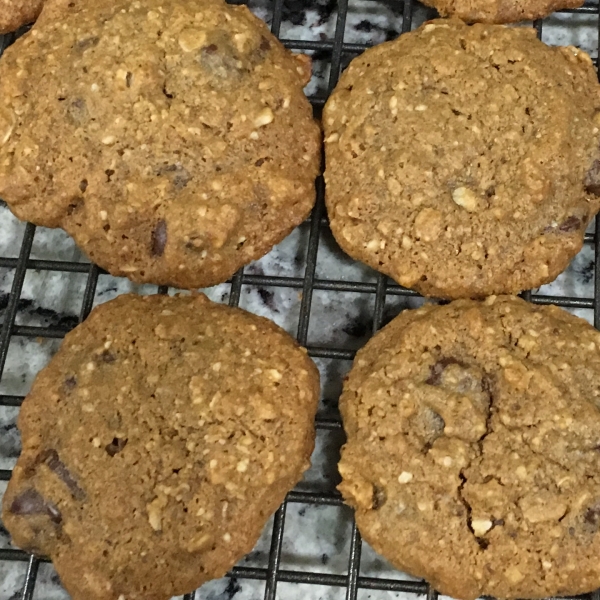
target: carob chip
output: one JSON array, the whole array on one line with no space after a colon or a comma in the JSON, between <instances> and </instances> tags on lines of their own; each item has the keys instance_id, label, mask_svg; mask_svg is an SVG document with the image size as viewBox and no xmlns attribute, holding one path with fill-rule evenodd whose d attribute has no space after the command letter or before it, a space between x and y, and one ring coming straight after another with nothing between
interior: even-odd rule
<instances>
[{"instance_id":1,"label":"carob chip","mask_svg":"<svg viewBox=\"0 0 600 600\"><path fill-rule=\"evenodd\" d=\"M165 220L161 219L157 224L152 232L151 239L151 251L153 256L162 256L167 242L167 225Z\"/></svg>"},{"instance_id":2,"label":"carob chip","mask_svg":"<svg viewBox=\"0 0 600 600\"><path fill-rule=\"evenodd\" d=\"M549 233L553 232L568 233L575 231L581 228L583 224L583 220L575 215L571 215L559 224L553 224L548 226L544 229L544 233Z\"/></svg>"},{"instance_id":3,"label":"carob chip","mask_svg":"<svg viewBox=\"0 0 600 600\"><path fill-rule=\"evenodd\" d=\"M62 515L56 506L52 502L48 501L36 490L31 488L23 492L14 498L10 507L10 511L14 514L23 516L36 515L47 515L54 523L59 524L62 522Z\"/></svg>"},{"instance_id":4,"label":"carob chip","mask_svg":"<svg viewBox=\"0 0 600 600\"><path fill-rule=\"evenodd\" d=\"M583 516L584 520L586 524L591 525L597 528L600 526L600 503L595 505L588 508L585 512Z\"/></svg>"},{"instance_id":5,"label":"carob chip","mask_svg":"<svg viewBox=\"0 0 600 600\"><path fill-rule=\"evenodd\" d=\"M77 384L77 380L76 380L75 376L72 376L67 378L64 382L64 386L67 390L71 390L75 388Z\"/></svg>"},{"instance_id":6,"label":"carob chip","mask_svg":"<svg viewBox=\"0 0 600 600\"><path fill-rule=\"evenodd\" d=\"M116 361L116 356L112 353L107 350L105 350L100 354L100 359L105 363L112 363Z\"/></svg>"},{"instance_id":7,"label":"carob chip","mask_svg":"<svg viewBox=\"0 0 600 600\"><path fill-rule=\"evenodd\" d=\"M563 222L558 226L559 231L564 232L571 232L577 230L581 227L582 223L581 219L577 217L572 215Z\"/></svg>"},{"instance_id":8,"label":"carob chip","mask_svg":"<svg viewBox=\"0 0 600 600\"><path fill-rule=\"evenodd\" d=\"M78 500L83 500L86 495L83 489L79 485L65 465L60 459L55 449L50 449L43 452L40 457L41 462L45 463L65 484L69 489L74 498Z\"/></svg>"},{"instance_id":9,"label":"carob chip","mask_svg":"<svg viewBox=\"0 0 600 600\"><path fill-rule=\"evenodd\" d=\"M106 452L112 457L122 451L126 445L128 440L124 439L117 438L115 437L109 445L108 443L105 447Z\"/></svg>"},{"instance_id":10,"label":"carob chip","mask_svg":"<svg viewBox=\"0 0 600 600\"><path fill-rule=\"evenodd\" d=\"M592 164L586 175L584 182L584 187L587 192L596 196L600 196L600 160L596 159Z\"/></svg>"},{"instance_id":11,"label":"carob chip","mask_svg":"<svg viewBox=\"0 0 600 600\"><path fill-rule=\"evenodd\" d=\"M387 500L387 496L384 489L378 486L374 485L373 484L372 509L377 510L383 506Z\"/></svg>"}]
</instances>

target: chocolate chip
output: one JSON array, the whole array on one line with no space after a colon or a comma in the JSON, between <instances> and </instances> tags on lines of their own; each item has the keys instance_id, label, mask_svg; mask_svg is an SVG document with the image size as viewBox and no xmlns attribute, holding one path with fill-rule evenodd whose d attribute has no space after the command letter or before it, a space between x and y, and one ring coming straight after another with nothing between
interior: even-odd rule
<instances>
[{"instance_id":1,"label":"chocolate chip","mask_svg":"<svg viewBox=\"0 0 600 600\"><path fill-rule=\"evenodd\" d=\"M88 184L88 183L87 179L84 179L80 181L79 188L82 193L83 193L87 190Z\"/></svg>"},{"instance_id":2,"label":"chocolate chip","mask_svg":"<svg viewBox=\"0 0 600 600\"><path fill-rule=\"evenodd\" d=\"M71 376L64 381L64 385L67 390L71 390L75 388L77 384L77 380L76 380L75 376Z\"/></svg>"},{"instance_id":3,"label":"chocolate chip","mask_svg":"<svg viewBox=\"0 0 600 600\"><path fill-rule=\"evenodd\" d=\"M596 196L600 196L600 160L595 160L592 164L585 177L584 184L585 190L589 193Z\"/></svg>"},{"instance_id":4,"label":"chocolate chip","mask_svg":"<svg viewBox=\"0 0 600 600\"><path fill-rule=\"evenodd\" d=\"M86 495L83 489L79 485L64 463L60 459L55 449L47 449L40 456L40 461L46 464L63 482L69 489L73 497L77 500L83 500Z\"/></svg>"},{"instance_id":5,"label":"chocolate chip","mask_svg":"<svg viewBox=\"0 0 600 600\"><path fill-rule=\"evenodd\" d=\"M441 384L442 375L444 371L448 366L453 364L462 365L461 361L451 357L441 358L437 362L430 366L430 374L425 383L436 386Z\"/></svg>"},{"instance_id":6,"label":"chocolate chip","mask_svg":"<svg viewBox=\"0 0 600 600\"><path fill-rule=\"evenodd\" d=\"M260 50L266 51L270 49L271 48L271 44L269 40L265 37L263 35L261 39Z\"/></svg>"},{"instance_id":7,"label":"chocolate chip","mask_svg":"<svg viewBox=\"0 0 600 600\"><path fill-rule=\"evenodd\" d=\"M129 88L130 88L133 80L133 75L131 72L127 72L126 75L126 87Z\"/></svg>"},{"instance_id":8,"label":"chocolate chip","mask_svg":"<svg viewBox=\"0 0 600 600\"><path fill-rule=\"evenodd\" d=\"M28 489L23 492L14 498L10 506L10 511L14 514L23 516L34 515L47 515L55 524L60 524L62 520L62 516L56 505L44 499L40 493L34 489Z\"/></svg>"},{"instance_id":9,"label":"chocolate chip","mask_svg":"<svg viewBox=\"0 0 600 600\"><path fill-rule=\"evenodd\" d=\"M10 511L15 514L21 515L40 514L44 514L46 511L46 503L44 498L35 489L28 489L21 494L15 497L10 507Z\"/></svg>"},{"instance_id":10,"label":"chocolate chip","mask_svg":"<svg viewBox=\"0 0 600 600\"><path fill-rule=\"evenodd\" d=\"M165 220L161 218L158 222L152 232L151 239L151 252L153 256L162 256L167 242L167 225Z\"/></svg>"},{"instance_id":11,"label":"chocolate chip","mask_svg":"<svg viewBox=\"0 0 600 600\"><path fill-rule=\"evenodd\" d=\"M483 538L476 537L476 540L481 549L484 550L488 548L490 542L487 540Z\"/></svg>"},{"instance_id":12,"label":"chocolate chip","mask_svg":"<svg viewBox=\"0 0 600 600\"><path fill-rule=\"evenodd\" d=\"M588 508L585 512L583 516L585 523L595 526L600 526L600 503Z\"/></svg>"},{"instance_id":13,"label":"chocolate chip","mask_svg":"<svg viewBox=\"0 0 600 600\"><path fill-rule=\"evenodd\" d=\"M111 354L108 350L104 350L100 356L100 359L105 363L112 363L116 361L116 357L112 352Z\"/></svg>"},{"instance_id":14,"label":"chocolate chip","mask_svg":"<svg viewBox=\"0 0 600 600\"><path fill-rule=\"evenodd\" d=\"M84 204L84 202L83 198L73 198L72 200L69 204L67 208L67 215L71 215L77 210Z\"/></svg>"},{"instance_id":15,"label":"chocolate chip","mask_svg":"<svg viewBox=\"0 0 600 600\"><path fill-rule=\"evenodd\" d=\"M582 222L578 217L574 216L570 216L564 221L558 225L558 230L562 232L571 232L580 229Z\"/></svg>"},{"instance_id":16,"label":"chocolate chip","mask_svg":"<svg viewBox=\"0 0 600 600\"><path fill-rule=\"evenodd\" d=\"M94 47L99 43L100 39L96 35L91 37L85 38L77 41L74 46L79 51L83 52L88 49Z\"/></svg>"},{"instance_id":17,"label":"chocolate chip","mask_svg":"<svg viewBox=\"0 0 600 600\"><path fill-rule=\"evenodd\" d=\"M109 445L108 443L105 447L106 452L112 457L122 451L126 445L128 440L124 439L117 438L115 437Z\"/></svg>"},{"instance_id":18,"label":"chocolate chip","mask_svg":"<svg viewBox=\"0 0 600 600\"><path fill-rule=\"evenodd\" d=\"M373 510L377 510L383 506L387 500L387 496L384 489L377 486L373 484L372 507Z\"/></svg>"},{"instance_id":19,"label":"chocolate chip","mask_svg":"<svg viewBox=\"0 0 600 600\"><path fill-rule=\"evenodd\" d=\"M266 159L264 158L260 158L254 163L256 167L261 167L264 163Z\"/></svg>"}]
</instances>

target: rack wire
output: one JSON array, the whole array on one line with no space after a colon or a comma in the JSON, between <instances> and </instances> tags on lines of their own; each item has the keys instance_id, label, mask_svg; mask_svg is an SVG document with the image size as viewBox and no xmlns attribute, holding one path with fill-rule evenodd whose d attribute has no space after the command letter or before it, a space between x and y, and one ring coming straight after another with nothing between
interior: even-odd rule
<instances>
[{"instance_id":1,"label":"rack wire","mask_svg":"<svg viewBox=\"0 0 600 600\"><path fill-rule=\"evenodd\" d=\"M286 288L301 291L301 301L296 333L299 343L308 347L310 357L348 362L354 358L354 350L344 345L317 346L309 344L309 328L313 293L320 290L332 293L354 292L374 296L372 334L383 324L387 300L391 298L418 296L413 292L401 287L379 273L373 281L352 281L316 277L318 247L328 228L324 204L324 180L320 176L316 183L317 201L308 224L308 240L305 246L305 269L302 277L251 274L242 269L231 279L228 299L229 305L238 306L244 286L259 286L263 288ZM378 599L377 592L401 592L412 595L425 595L428 600L435 600L438 593L424 582L361 575L361 537L354 523L352 527L346 571L343 575L282 568L282 551L287 507L292 504L340 507L342 503L340 495L331 489L311 491L297 489L290 492L274 516L267 567L235 566L229 575L237 580L250 579L264 581L264 600L274 600L282 596L277 593L278 583L309 584L343 589L346 600L355 600L361 590L373 591L369 598ZM0 256L0 268L13 271L12 287L2 315L3 321L0 333L0 383L4 374L10 342L17 337L51 339L61 339L68 331L69 327L19 325L16 321L25 278L29 271L44 271L87 274L85 290L82 296L78 321L83 322L93 306L99 276L106 273L93 264L58 260L30 259L36 227L28 223L25 228L17 258ZM341 71L348 62L367 48L368 44L345 42L346 26L350 0L330 0L331 8L336 17L333 37L316 41L280 38L287 0L273 0L267 19L273 32L287 48L297 51L316 53L329 67L325 90L310 97L317 116L337 82ZM525 292L523 297L536 304L553 304L572 309L592 309L594 326L600 327L600 269L594 268L593 297L554 296ZM34 596L39 567L45 560L16 549L0 549L0 564L5 561L26 563L26 575L20 595L21 600L31 600ZM401 34L413 29L415 9L424 10L415 0L391 0L396 12L402 16ZM326 412L316 416L316 431L341 431L340 417ZM581 7L560 12L593 15L600 43L600 10L597 2L587 2ZM592 231L585 235L585 245L593 247L595 265L600 264L600 218ZM0 394L0 406L19 407L24 396ZM17 36L0 36L0 54ZM600 600L600 590L593 593L576 597L582 600ZM199 600L203 595L201 591L185 595L184 600ZM541 38L545 20L538 20L533 24ZM9 481L11 470L0 470L0 481ZM372 3L374 11L388 0ZM425 15L436 16L434 11L426 9ZM159 293L167 293L167 288L159 287Z\"/></svg>"}]
</instances>

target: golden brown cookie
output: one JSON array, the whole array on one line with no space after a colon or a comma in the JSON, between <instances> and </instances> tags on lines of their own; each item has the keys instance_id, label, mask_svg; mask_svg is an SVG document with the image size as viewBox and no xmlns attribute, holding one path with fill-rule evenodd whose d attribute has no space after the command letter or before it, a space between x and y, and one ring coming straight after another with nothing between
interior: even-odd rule
<instances>
[{"instance_id":1,"label":"golden brown cookie","mask_svg":"<svg viewBox=\"0 0 600 600\"><path fill-rule=\"evenodd\" d=\"M126 276L133 280L191 288L209 286L226 280L241 266L263 255L308 216L315 199L314 180L320 167L319 130L302 89L310 77L310 59L290 53L245 6L229 6L221 0L130 1L126 0L51 0L33 29L8 49L0 61L0 194L17 217L50 227L63 227L93 261L113 274Z\"/></svg>"},{"instance_id":2,"label":"golden brown cookie","mask_svg":"<svg viewBox=\"0 0 600 600\"><path fill-rule=\"evenodd\" d=\"M544 17L555 11L567 8L577 8L583 4L583 0L424 0L425 4L436 8L442 17L454 16L469 22L502 23L510 23L527 20L532 20Z\"/></svg>"},{"instance_id":3,"label":"golden brown cookie","mask_svg":"<svg viewBox=\"0 0 600 600\"><path fill-rule=\"evenodd\" d=\"M590 56L574 48L551 48L536 39L534 30L487 25L468 26L457 20L435 20L394 41L374 47L352 61L326 105L323 115L326 139L326 200L333 234L345 252L422 294L447 298L481 297L496 293L515 293L553 280L581 248L585 228L600 206L600 164L599 158L600 88Z\"/></svg>"},{"instance_id":4,"label":"golden brown cookie","mask_svg":"<svg viewBox=\"0 0 600 600\"><path fill-rule=\"evenodd\" d=\"M67 335L58 353L36 379L18 417L23 449L4 498L2 520L17 545L34 553L50 556L72 600L163 600L191 591L209 579L221 576L254 545L268 518L307 469L314 442L314 418L319 391L319 375L313 363L291 337L273 323L241 310L211 303L203 296L182 297L124 295L95 309L84 323Z\"/></svg>"},{"instance_id":5,"label":"golden brown cookie","mask_svg":"<svg viewBox=\"0 0 600 600\"><path fill-rule=\"evenodd\" d=\"M15 31L22 26L32 22L38 17L43 5L43 0L0 0L0 34L4 34L10 32Z\"/></svg>"},{"instance_id":6,"label":"golden brown cookie","mask_svg":"<svg viewBox=\"0 0 600 600\"><path fill-rule=\"evenodd\" d=\"M398 568L427 579L442 593L466 600L486 594L500 598L537 598L590 592L600 587L600 333L584 321L554 306L535 306L514 297L492 297L482 303L468 300L404 311L359 351L339 402L348 439L339 466L343 480L339 487L346 501L355 508L357 524L365 539Z\"/></svg>"}]
</instances>

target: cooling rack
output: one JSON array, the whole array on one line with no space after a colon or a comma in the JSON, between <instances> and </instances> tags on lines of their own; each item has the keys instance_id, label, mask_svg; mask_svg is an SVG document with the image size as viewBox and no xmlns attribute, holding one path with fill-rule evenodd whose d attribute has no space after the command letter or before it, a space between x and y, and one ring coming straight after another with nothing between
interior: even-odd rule
<instances>
[{"instance_id":1,"label":"cooling rack","mask_svg":"<svg viewBox=\"0 0 600 600\"><path fill-rule=\"evenodd\" d=\"M429 600L437 599L437 592L425 583L405 576L376 576L361 569L364 546L355 525L351 522L347 542L340 552L344 552L342 572L322 572L315 568L305 568L281 559L289 507L316 506L342 508L341 496L335 491L335 458L343 438L340 419L335 407L337 398L327 398L316 418L317 435L333 433L333 452L329 451L329 480L322 486L300 486L288 494L285 502L274 515L268 533L263 566L248 566L244 561L230 571L228 585L219 597L232 599L248 580L262 582L256 597L270 600L291 597L280 584L292 584L302 591L293 594L293 598L330 598L322 590L335 588L339 593L334 597L348 600L424 596ZM18 339L59 340L74 326L86 318L94 304L99 277L109 277L95 265L79 261L32 257L36 227L28 223L20 235L20 249L11 256L0 256L0 270L12 277L10 291L0 298L0 391L11 343ZM308 336L314 292L333 295L362 294L371 298L372 313L365 323L357 324L362 341L398 312L402 302L418 301L418 295L399 286L380 274L373 274L371 278L323 276L317 270L319 248L330 235L324 207L324 181L320 176L316 183L317 202L301 238L301 275L265 274L250 267L240 270L228 284L222 298L233 306L239 305L244 287L255 286L267 300L275 289L295 290L301 299L295 325L296 337L314 359L344 364L336 373L347 371L356 349L356 344L340 343L312 344ZM358 9L381 23L381 12L394 15L396 27L379 32L385 39L413 30L423 19L435 16L435 12L411 0L250 0L251 8L269 23L272 31L290 50L312 54L319 81L308 88L316 116L320 117L321 109L346 65L370 45L348 37L348 18L357 2ZM75 273L87 279L79 300L79 318L51 324L19 324L18 313L23 304L22 294L26 277L31 272ZM555 295L538 291L523 293L526 299L539 304L555 304L571 310L587 310L596 327L600 326L600 270L590 266L590 294ZM10 563L20 564L26 569L22 589L10 598L44 598L35 592L40 568L46 561L10 547L0 548L0 566ZM304 11L328 17L331 27L317 39L299 39L298 29L287 25L300 23ZM599 220L585 235L585 248L594 266L600 264L600 224ZM585 15L594 26L598 41L600 37L600 17L598 3L586 2L581 8L561 11L561 15ZM0 407L20 407L22 395L0 394ZM13 42L17 35L0 36L0 53ZM205 596L202 589L184 596L184 600L199 600L216 595ZM537 20L533 24L541 38L548 20ZM356 30L367 31L372 27L368 19L355 24ZM11 469L1 469L0 482L9 481ZM589 600L600 600L600 591L577 598ZM318 555L310 566L320 563ZM168 293L167 288L161 287L159 293Z\"/></svg>"}]
</instances>

